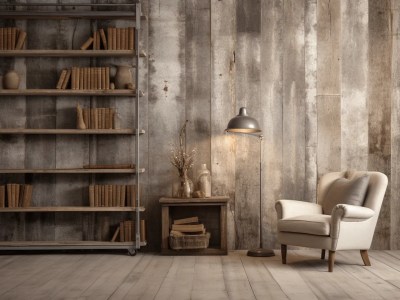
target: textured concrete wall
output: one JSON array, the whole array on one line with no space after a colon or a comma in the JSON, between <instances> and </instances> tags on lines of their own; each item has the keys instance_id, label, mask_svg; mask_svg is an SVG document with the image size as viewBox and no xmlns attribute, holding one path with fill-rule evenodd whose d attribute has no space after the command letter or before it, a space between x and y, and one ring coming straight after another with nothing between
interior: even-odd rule
<instances>
[{"instance_id":1,"label":"textured concrete wall","mask_svg":"<svg viewBox=\"0 0 400 300\"><path fill-rule=\"evenodd\" d=\"M265 246L276 247L276 220L274 202L281 198L315 202L317 180L323 173L351 168L383 171L388 175L390 183L374 240L374 248L399 249L399 200L400 188L398 179L400 94L399 89L399 5L397 1L293 0L142 0L144 13L150 18L143 23L141 45L148 55L141 63L140 87L146 94L141 100L141 125L147 134L141 138L141 161L147 171L142 177L150 250L160 246L160 208L157 199L171 193L171 185L177 175L168 159L170 144L177 141L178 131L185 119L189 120L187 148L198 147L199 155L191 175L195 175L201 163L206 163L212 172L212 190L215 195L230 195L228 215L228 243L230 248L249 248L259 244L259 140L253 137L224 135L223 131L230 118L237 114L239 107L246 106L250 114L258 120L263 130L262 179L261 185L263 242ZM89 162L128 162L134 153L134 141L123 137L4 137L0 137L0 167L73 167ZM112 105L122 110L124 126L132 126L134 113L131 99L61 98L22 98L4 98L0 103L0 127L30 126L35 127L72 127L75 120L71 117L76 101L93 106ZM100 238L106 236L108 226L119 218L111 215L76 214L18 215L1 215L0 235L4 239L29 239ZM90 28L125 22L55 21L18 21L17 25L28 29L29 36L48 36L48 39L29 39L29 48L72 48L83 42ZM32 181L35 185L34 201L38 204L82 204L87 197L85 186L95 178L60 176L3 176L2 180ZM54 86L59 71L66 66L117 63L120 59L1 59L0 72L13 68L24 74L22 86ZM97 182L124 182L128 178L121 176L95 176ZM15 22L0 20L0 25L11 25Z\"/></svg>"}]
</instances>

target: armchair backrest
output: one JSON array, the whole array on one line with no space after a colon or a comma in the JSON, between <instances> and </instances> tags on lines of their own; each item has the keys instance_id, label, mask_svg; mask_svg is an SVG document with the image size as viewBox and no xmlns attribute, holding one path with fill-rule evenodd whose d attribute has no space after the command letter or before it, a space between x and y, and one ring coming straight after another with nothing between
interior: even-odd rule
<instances>
[{"instance_id":1,"label":"armchair backrest","mask_svg":"<svg viewBox=\"0 0 400 300\"><path fill-rule=\"evenodd\" d=\"M382 205L388 182L388 177L384 174L379 172L361 171L357 171L352 174L352 178L361 176L367 174L370 176L367 193L363 206L371 209L375 211L378 216ZM318 186L317 199L318 204L322 204L324 200L326 193L330 186L336 179L345 177L346 172L333 172L323 175L321 178Z\"/></svg>"}]
</instances>

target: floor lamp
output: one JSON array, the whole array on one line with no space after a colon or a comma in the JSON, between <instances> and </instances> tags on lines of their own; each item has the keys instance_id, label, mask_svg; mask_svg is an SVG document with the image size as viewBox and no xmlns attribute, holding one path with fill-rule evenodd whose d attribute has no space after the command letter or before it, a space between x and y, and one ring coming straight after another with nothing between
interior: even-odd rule
<instances>
[{"instance_id":1,"label":"floor lamp","mask_svg":"<svg viewBox=\"0 0 400 300\"><path fill-rule=\"evenodd\" d=\"M240 107L239 114L230 120L226 129L225 128L225 132L240 134L246 134L256 136L259 138L260 146L259 166L260 170L260 192L259 207L260 211L259 226L259 233L260 239L259 248L249 250L247 253L248 256L263 257L275 256L273 250L267 249L262 248L262 199L262 184L261 180L262 162L261 164L262 156L262 141L263 137L262 132L258 123L254 118L248 116L247 112L245 107Z\"/></svg>"}]
</instances>

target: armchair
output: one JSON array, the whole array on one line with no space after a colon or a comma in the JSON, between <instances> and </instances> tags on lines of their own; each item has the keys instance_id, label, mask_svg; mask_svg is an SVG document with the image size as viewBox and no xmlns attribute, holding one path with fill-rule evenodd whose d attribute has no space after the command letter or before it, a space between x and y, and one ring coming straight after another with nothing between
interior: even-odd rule
<instances>
[{"instance_id":1,"label":"armchair","mask_svg":"<svg viewBox=\"0 0 400 300\"><path fill-rule=\"evenodd\" d=\"M281 245L282 263L286 265L287 245L291 245L321 249L321 259L325 259L325 250L329 250L328 267L329 272L333 271L336 250L360 250L361 256L365 265L371 266L367 252L371 245L374 232L388 182L387 176L378 172L364 172L358 171L353 174L352 178L358 178L365 174L369 175L369 179L365 197L362 206L346 204L338 204L333 207L332 211L323 211L323 204L330 186L338 179L345 177L346 172L335 172L326 174L321 177L317 193L318 204L293 200L278 200L275 206L278 217L278 229L277 236L278 240Z\"/></svg>"}]
</instances>

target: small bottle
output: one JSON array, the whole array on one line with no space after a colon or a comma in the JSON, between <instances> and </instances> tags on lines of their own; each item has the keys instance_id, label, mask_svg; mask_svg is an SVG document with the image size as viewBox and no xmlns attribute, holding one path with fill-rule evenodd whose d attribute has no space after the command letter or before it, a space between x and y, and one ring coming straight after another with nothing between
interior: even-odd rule
<instances>
[{"instance_id":1,"label":"small bottle","mask_svg":"<svg viewBox=\"0 0 400 300\"><path fill-rule=\"evenodd\" d=\"M207 168L206 164L202 164L200 169L198 173L197 181L199 189L206 198L209 197L211 197L211 174L209 170Z\"/></svg>"}]
</instances>

